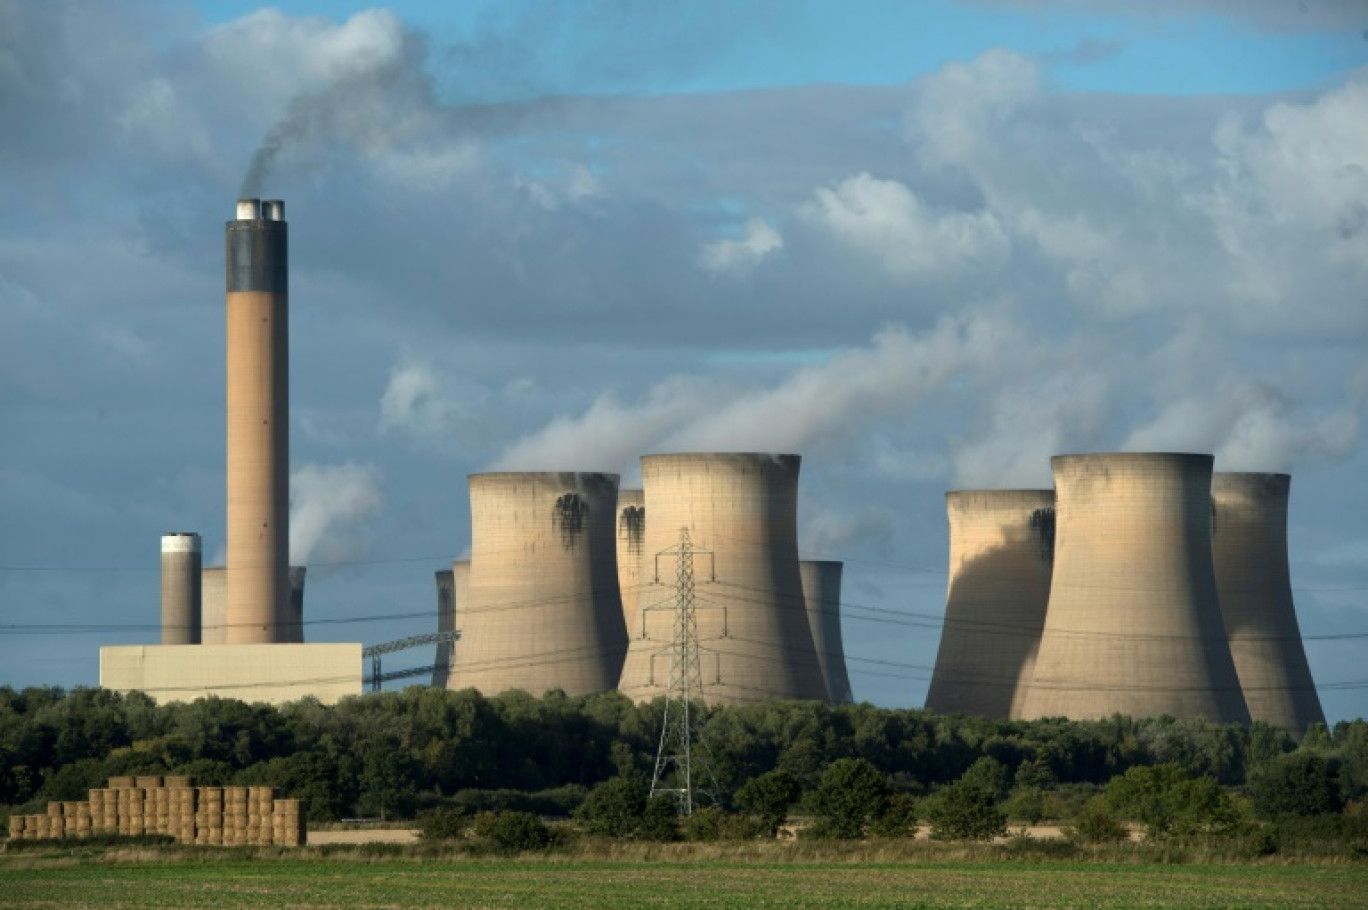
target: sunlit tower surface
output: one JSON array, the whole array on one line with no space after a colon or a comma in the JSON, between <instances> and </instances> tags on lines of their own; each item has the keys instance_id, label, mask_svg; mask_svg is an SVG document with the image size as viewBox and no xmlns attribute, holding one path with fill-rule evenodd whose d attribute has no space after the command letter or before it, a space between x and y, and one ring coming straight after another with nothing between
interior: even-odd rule
<instances>
[{"instance_id":1,"label":"sunlit tower surface","mask_svg":"<svg viewBox=\"0 0 1368 910\"><path fill-rule=\"evenodd\" d=\"M715 780L695 728L695 706L701 710L704 704L702 649L698 637L694 555L712 555L710 551L696 547L691 541L688 527L680 528L679 544L656 555L656 582L659 583L659 556L674 556L676 564L676 596L674 602L645 608L650 611L673 611L674 633L670 644L655 651L652 656L669 657L669 670L661 732L649 796L666 793L675 797L680 814L691 815L700 796L712 797L711 791L698 786L701 779L715 787Z\"/></svg>"},{"instance_id":2,"label":"sunlit tower surface","mask_svg":"<svg viewBox=\"0 0 1368 910\"><path fill-rule=\"evenodd\" d=\"M1218 600L1212 556L1211 515L1212 455L1169 453L1111 453L1052 457L1056 496L1055 550L1048 605L1031 681L1022 701L1021 720L1060 716L1078 720L1121 714L1137 717L1174 716L1248 725L1250 716L1237 677Z\"/></svg>"}]
</instances>

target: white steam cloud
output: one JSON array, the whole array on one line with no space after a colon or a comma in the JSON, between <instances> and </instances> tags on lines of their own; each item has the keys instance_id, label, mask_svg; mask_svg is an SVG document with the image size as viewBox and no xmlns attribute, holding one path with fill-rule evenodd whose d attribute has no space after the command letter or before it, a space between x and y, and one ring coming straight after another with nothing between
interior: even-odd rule
<instances>
[{"instance_id":1,"label":"white steam cloud","mask_svg":"<svg viewBox=\"0 0 1368 910\"><path fill-rule=\"evenodd\" d=\"M290 561L292 565L306 565L315 557L328 561L339 561L355 557L363 551L366 543L363 531L358 524L381 511L383 503L378 470L372 466L348 462L340 465L326 466L307 464L291 474Z\"/></svg>"},{"instance_id":2,"label":"white steam cloud","mask_svg":"<svg viewBox=\"0 0 1368 910\"><path fill-rule=\"evenodd\" d=\"M513 444L494 463L493 470L618 469L629 476L635 472L635 458L643 453L738 450L796 452L846 438L871 420L906 410L964 370L990 364L998 351L1012 347L1013 333L1004 322L985 316L943 319L932 329L918 336L898 327L880 331L868 347L840 351L820 365L798 369L773 386L739 393L729 400L718 382L691 377L674 377L653 386L643 401L632 406L603 395L581 416L563 416Z\"/></svg>"}]
</instances>

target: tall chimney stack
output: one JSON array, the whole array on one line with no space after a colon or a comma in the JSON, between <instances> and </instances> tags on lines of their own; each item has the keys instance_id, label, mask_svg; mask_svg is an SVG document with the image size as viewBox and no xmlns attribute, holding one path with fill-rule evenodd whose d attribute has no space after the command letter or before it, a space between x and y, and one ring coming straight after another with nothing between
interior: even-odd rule
<instances>
[{"instance_id":1,"label":"tall chimney stack","mask_svg":"<svg viewBox=\"0 0 1368 910\"><path fill-rule=\"evenodd\" d=\"M237 202L236 219L226 223L226 541L226 643L274 643L288 640L286 626L289 601L288 546L288 234L282 201L246 199Z\"/></svg>"},{"instance_id":2,"label":"tall chimney stack","mask_svg":"<svg viewBox=\"0 0 1368 910\"><path fill-rule=\"evenodd\" d=\"M161 644L201 644L201 538L196 532L173 532L161 536Z\"/></svg>"}]
</instances>

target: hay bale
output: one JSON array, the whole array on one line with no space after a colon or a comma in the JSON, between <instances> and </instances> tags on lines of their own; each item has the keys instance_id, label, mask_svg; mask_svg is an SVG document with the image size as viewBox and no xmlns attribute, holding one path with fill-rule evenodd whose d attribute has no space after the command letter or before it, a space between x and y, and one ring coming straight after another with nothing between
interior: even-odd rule
<instances>
[{"instance_id":1,"label":"hay bale","mask_svg":"<svg viewBox=\"0 0 1368 910\"><path fill-rule=\"evenodd\" d=\"M161 776L138 776L134 778L134 786L143 789L148 789L161 788L163 785Z\"/></svg>"},{"instance_id":2,"label":"hay bale","mask_svg":"<svg viewBox=\"0 0 1368 910\"><path fill-rule=\"evenodd\" d=\"M46 816L60 818L62 814L62 802L48 802L46 809Z\"/></svg>"},{"instance_id":3,"label":"hay bale","mask_svg":"<svg viewBox=\"0 0 1368 910\"><path fill-rule=\"evenodd\" d=\"M134 778L130 776L117 776L108 778L108 788L113 789L128 789L134 786Z\"/></svg>"},{"instance_id":4,"label":"hay bale","mask_svg":"<svg viewBox=\"0 0 1368 910\"><path fill-rule=\"evenodd\" d=\"M168 789L176 790L194 787L194 781L193 777L185 775L176 775L172 776L164 776L162 785Z\"/></svg>"}]
</instances>

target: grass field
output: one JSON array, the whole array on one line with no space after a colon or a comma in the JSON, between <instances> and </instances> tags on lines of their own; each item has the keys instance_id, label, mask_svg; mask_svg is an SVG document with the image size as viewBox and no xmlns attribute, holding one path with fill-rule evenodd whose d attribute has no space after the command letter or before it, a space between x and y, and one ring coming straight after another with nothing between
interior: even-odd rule
<instances>
[{"instance_id":1,"label":"grass field","mask_svg":"<svg viewBox=\"0 0 1368 910\"><path fill-rule=\"evenodd\" d=\"M583 861L548 858L435 860L344 858L160 858L152 855L121 861L0 857L0 904L7 908L340 908L741 908L764 907L813 908L1368 908L1368 865L1153 865L1056 862L1020 863L739 863Z\"/></svg>"}]
</instances>

